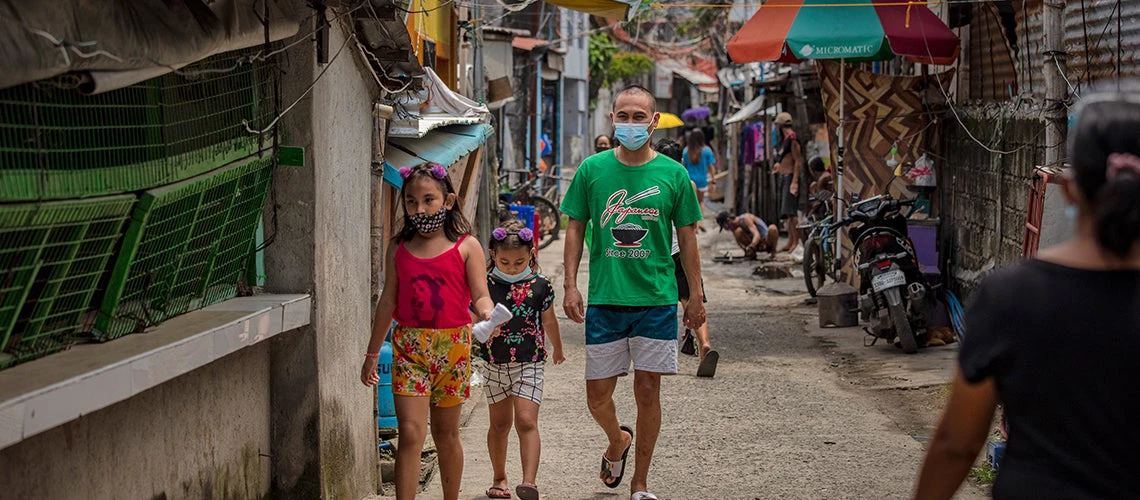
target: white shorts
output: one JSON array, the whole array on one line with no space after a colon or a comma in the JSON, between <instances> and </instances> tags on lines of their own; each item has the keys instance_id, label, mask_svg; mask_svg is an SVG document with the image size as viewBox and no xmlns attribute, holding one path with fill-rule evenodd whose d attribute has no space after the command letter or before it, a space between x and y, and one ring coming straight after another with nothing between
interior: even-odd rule
<instances>
[{"instance_id":1,"label":"white shorts","mask_svg":"<svg viewBox=\"0 0 1140 500\"><path fill-rule=\"evenodd\" d=\"M486 380L483 386L484 393L491 404L496 404L512 396L529 400L537 404L541 404L543 391L544 375L544 362L536 362L496 364L485 362L479 363L479 369Z\"/></svg>"}]
</instances>

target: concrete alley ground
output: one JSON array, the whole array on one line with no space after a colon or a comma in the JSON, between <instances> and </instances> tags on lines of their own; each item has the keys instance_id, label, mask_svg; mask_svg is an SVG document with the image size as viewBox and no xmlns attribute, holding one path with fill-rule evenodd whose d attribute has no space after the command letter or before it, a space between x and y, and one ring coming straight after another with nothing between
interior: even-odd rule
<instances>
[{"instance_id":1,"label":"concrete alley ground","mask_svg":"<svg viewBox=\"0 0 1140 500\"><path fill-rule=\"evenodd\" d=\"M819 330L814 307L803 306L806 293L801 279L763 280L751 274L756 263L716 264L711 259L728 251L741 254L728 235L711 230L700 237L713 345L722 355L715 379L696 379L697 358L681 355L681 374L662 381L663 424L650 478L650 487L661 499L904 498L910 494L924 453L924 442L931 433L944 400L958 346L931 348L909 357L883 344L864 348L861 330ZM556 306L562 329L567 362L559 367L548 363L540 425L543 447L538 483L545 499L629 499L628 476L618 489L607 489L598 478L599 458L607 443L588 412L585 399L583 326L565 319L559 296ZM462 431L466 459L461 499L480 499L493 479L485 443L489 415L480 392L467 405L470 414ZM635 414L631 376L620 381L615 398L621 420L633 425ZM544 272L560 282L562 267L562 245L558 242L539 253ZM516 436L512 435L508 463L511 487L521 481ZM985 498L986 488L966 484L958 498ZM433 499L441 497L437 475L419 497Z\"/></svg>"}]
</instances>

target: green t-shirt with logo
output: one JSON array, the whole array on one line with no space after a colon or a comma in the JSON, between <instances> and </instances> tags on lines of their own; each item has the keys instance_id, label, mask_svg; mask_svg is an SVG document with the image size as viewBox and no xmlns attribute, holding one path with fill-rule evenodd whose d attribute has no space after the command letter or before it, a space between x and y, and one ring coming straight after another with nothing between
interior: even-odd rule
<instances>
[{"instance_id":1,"label":"green t-shirt with logo","mask_svg":"<svg viewBox=\"0 0 1140 500\"><path fill-rule=\"evenodd\" d=\"M593 227L588 244L590 258L589 271L589 303L597 305L644 306L674 305L679 300L671 251L673 226L681 227L697 223L703 216L685 167L661 154L642 166L626 166L616 159L613 149L588 157L579 167L561 204L561 211L577 221L592 222Z\"/></svg>"}]
</instances>

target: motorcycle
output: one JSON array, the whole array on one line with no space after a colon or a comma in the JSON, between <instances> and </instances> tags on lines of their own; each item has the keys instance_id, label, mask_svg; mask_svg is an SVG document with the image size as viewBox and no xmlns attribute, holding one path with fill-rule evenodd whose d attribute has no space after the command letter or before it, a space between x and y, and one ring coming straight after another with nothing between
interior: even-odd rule
<instances>
[{"instance_id":1,"label":"motorcycle","mask_svg":"<svg viewBox=\"0 0 1140 500\"><path fill-rule=\"evenodd\" d=\"M832 228L851 227L848 232L856 250L855 259L860 277L860 312L863 320L870 324L865 330L871 336L888 340L896 339L906 353L917 352L920 339L924 336L933 308L933 295L920 270L914 246L908 235L907 220L901 213L902 209L914 205L916 200L895 200L889 195L881 195L852 203L847 217L834 224Z\"/></svg>"}]
</instances>

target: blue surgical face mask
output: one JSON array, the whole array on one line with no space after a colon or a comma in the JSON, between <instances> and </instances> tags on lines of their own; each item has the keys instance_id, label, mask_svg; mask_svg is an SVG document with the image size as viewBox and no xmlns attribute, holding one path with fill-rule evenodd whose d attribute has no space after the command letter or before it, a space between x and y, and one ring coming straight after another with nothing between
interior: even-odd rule
<instances>
[{"instance_id":1,"label":"blue surgical face mask","mask_svg":"<svg viewBox=\"0 0 1140 500\"><path fill-rule=\"evenodd\" d=\"M532 270L528 265L521 273L514 275L508 275L504 273L496 266L492 271L492 274L504 281L511 283L516 283L529 276L532 274Z\"/></svg>"},{"instance_id":2,"label":"blue surgical face mask","mask_svg":"<svg viewBox=\"0 0 1140 500\"><path fill-rule=\"evenodd\" d=\"M622 145L631 151L639 149L647 143L650 137L648 129L649 123L615 123L615 136Z\"/></svg>"}]
</instances>

